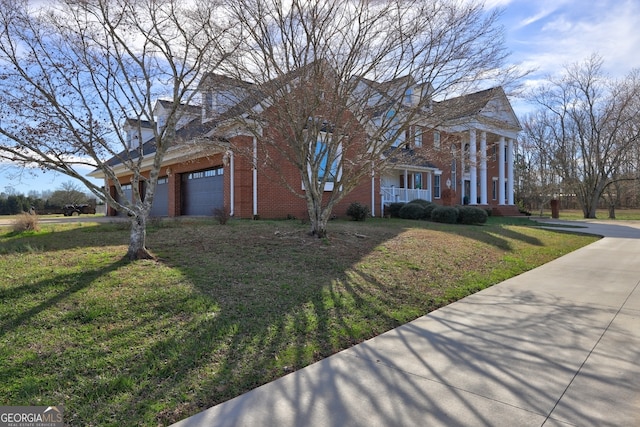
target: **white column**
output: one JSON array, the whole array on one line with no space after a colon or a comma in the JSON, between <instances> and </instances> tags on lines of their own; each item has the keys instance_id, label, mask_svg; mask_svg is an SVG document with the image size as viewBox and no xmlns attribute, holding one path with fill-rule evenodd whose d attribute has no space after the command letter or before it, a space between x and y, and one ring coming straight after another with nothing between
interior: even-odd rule
<instances>
[{"instance_id":1,"label":"white column","mask_svg":"<svg viewBox=\"0 0 640 427\"><path fill-rule=\"evenodd\" d=\"M406 168L404 171L404 199L407 203L409 201L408 198L408 191L409 187L408 176L408 171Z\"/></svg>"},{"instance_id":2,"label":"white column","mask_svg":"<svg viewBox=\"0 0 640 427\"><path fill-rule=\"evenodd\" d=\"M481 132L480 145L480 191L480 202L483 206L488 204L487 197L487 155L486 132Z\"/></svg>"},{"instance_id":3,"label":"white column","mask_svg":"<svg viewBox=\"0 0 640 427\"><path fill-rule=\"evenodd\" d=\"M507 164L507 205L514 205L514 143L513 139L508 139Z\"/></svg>"},{"instance_id":4,"label":"white column","mask_svg":"<svg viewBox=\"0 0 640 427\"><path fill-rule=\"evenodd\" d=\"M476 129L472 129L469 131L470 147L469 153L470 173L470 197L469 204L473 205L477 205L477 168L476 164L477 158L476 133Z\"/></svg>"},{"instance_id":5,"label":"white column","mask_svg":"<svg viewBox=\"0 0 640 427\"><path fill-rule=\"evenodd\" d=\"M499 174L498 195L498 204L501 205L505 204L505 138L501 136L499 140L498 165Z\"/></svg>"}]
</instances>

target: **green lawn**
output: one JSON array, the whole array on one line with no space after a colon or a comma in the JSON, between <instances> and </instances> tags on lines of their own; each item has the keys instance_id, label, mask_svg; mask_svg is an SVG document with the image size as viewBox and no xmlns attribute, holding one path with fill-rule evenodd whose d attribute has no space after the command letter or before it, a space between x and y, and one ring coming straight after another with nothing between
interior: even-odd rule
<instances>
[{"instance_id":1,"label":"green lawn","mask_svg":"<svg viewBox=\"0 0 640 427\"><path fill-rule=\"evenodd\" d=\"M148 245L160 261L123 262L128 236L126 224L43 225L42 231L18 234L0 228L0 401L5 405L65 405L65 422L75 426L168 425L420 316L478 290L525 271L596 240L590 237L532 227L528 220L508 221L493 219L485 226L444 225L418 221L378 219L361 222L334 221L329 224L330 238L321 240L307 236L308 226L298 221L231 221L225 226L206 220L164 221L149 229Z\"/></svg>"},{"instance_id":2,"label":"green lawn","mask_svg":"<svg viewBox=\"0 0 640 427\"><path fill-rule=\"evenodd\" d=\"M615 209L616 219L614 220L640 220L640 209L620 209ZM564 220L580 220L585 218L581 210L575 210L561 209L559 212L559 219ZM607 209L599 209L595 211L597 220L608 220L609 213ZM543 216L551 217L551 210L546 208L543 212ZM540 209L531 211L534 216L540 216Z\"/></svg>"}]
</instances>

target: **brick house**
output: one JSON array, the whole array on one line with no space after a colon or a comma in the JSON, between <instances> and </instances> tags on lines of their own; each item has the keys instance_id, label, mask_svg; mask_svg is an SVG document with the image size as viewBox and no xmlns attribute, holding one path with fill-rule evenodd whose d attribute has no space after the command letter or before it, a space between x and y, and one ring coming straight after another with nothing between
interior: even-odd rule
<instances>
[{"instance_id":1,"label":"brick house","mask_svg":"<svg viewBox=\"0 0 640 427\"><path fill-rule=\"evenodd\" d=\"M496 215L518 214L514 201L514 142L521 127L502 88L497 87L439 102L432 101L432 115L418 120L393 144L402 149L394 150L383 170L363 180L334 208L333 213L339 217L344 215L349 204L356 202L368 205L373 216L383 216L385 206L394 202L405 202L419 198L442 204L470 204L492 209ZM251 84L210 73L201 84L202 106L187 106L176 131L180 142L167 151L159 176L151 216L212 215L215 208L225 208L235 218L304 218L307 214L299 170L284 160L277 171L263 166L262 156L278 157L278 153L265 151L259 138L235 126L223 141L210 137L225 124L221 119L244 113L249 108L244 96L251 91ZM142 175L148 177L154 147L150 124L129 119L125 125L132 149L142 140ZM131 195L132 173L115 157L110 161L127 197ZM153 114L158 126L163 126L166 101L159 101ZM98 178L105 177L99 169L89 175ZM106 181L112 195L117 196L112 182ZM108 215L118 214L113 208L108 208ZM144 193L144 181L138 189ZM268 124L263 131L270 132ZM438 124L433 126L435 116Z\"/></svg>"}]
</instances>

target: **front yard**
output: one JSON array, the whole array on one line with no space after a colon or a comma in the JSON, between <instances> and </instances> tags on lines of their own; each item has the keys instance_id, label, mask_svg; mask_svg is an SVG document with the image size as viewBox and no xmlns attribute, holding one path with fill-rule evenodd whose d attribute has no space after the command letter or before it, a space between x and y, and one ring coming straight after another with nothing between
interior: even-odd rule
<instances>
[{"instance_id":1,"label":"front yard","mask_svg":"<svg viewBox=\"0 0 640 427\"><path fill-rule=\"evenodd\" d=\"M65 405L65 422L78 426L167 425L404 323L476 291L511 277L596 240L592 237L540 229L524 220L506 223L494 218L484 226L451 226L417 221L376 219L363 222L334 221L329 224L330 238L322 240L308 237L306 225L296 221L232 221L223 226L206 219L156 222L149 230L148 245L160 261L123 262L128 236L126 224L99 224L45 225L40 232L17 234L0 228L0 401L5 405Z\"/></svg>"}]
</instances>

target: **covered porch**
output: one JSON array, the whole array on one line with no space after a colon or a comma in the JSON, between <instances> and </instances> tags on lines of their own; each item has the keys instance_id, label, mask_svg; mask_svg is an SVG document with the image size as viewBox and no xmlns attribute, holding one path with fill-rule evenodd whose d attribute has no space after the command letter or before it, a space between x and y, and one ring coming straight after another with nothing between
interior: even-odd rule
<instances>
[{"instance_id":1,"label":"covered porch","mask_svg":"<svg viewBox=\"0 0 640 427\"><path fill-rule=\"evenodd\" d=\"M384 207L392 203L407 203L413 200L418 199L433 201L434 197L438 198L440 194L440 177L441 171L434 167L414 166L404 165L395 167L386 171L381 177L380 188L380 204L381 212L384 212Z\"/></svg>"},{"instance_id":2,"label":"covered porch","mask_svg":"<svg viewBox=\"0 0 640 427\"><path fill-rule=\"evenodd\" d=\"M404 202L405 203L417 199L423 199L428 201L432 201L431 191L426 189L420 189L398 188L394 186L388 187L381 187L381 192L382 204L385 205L392 203Z\"/></svg>"}]
</instances>

